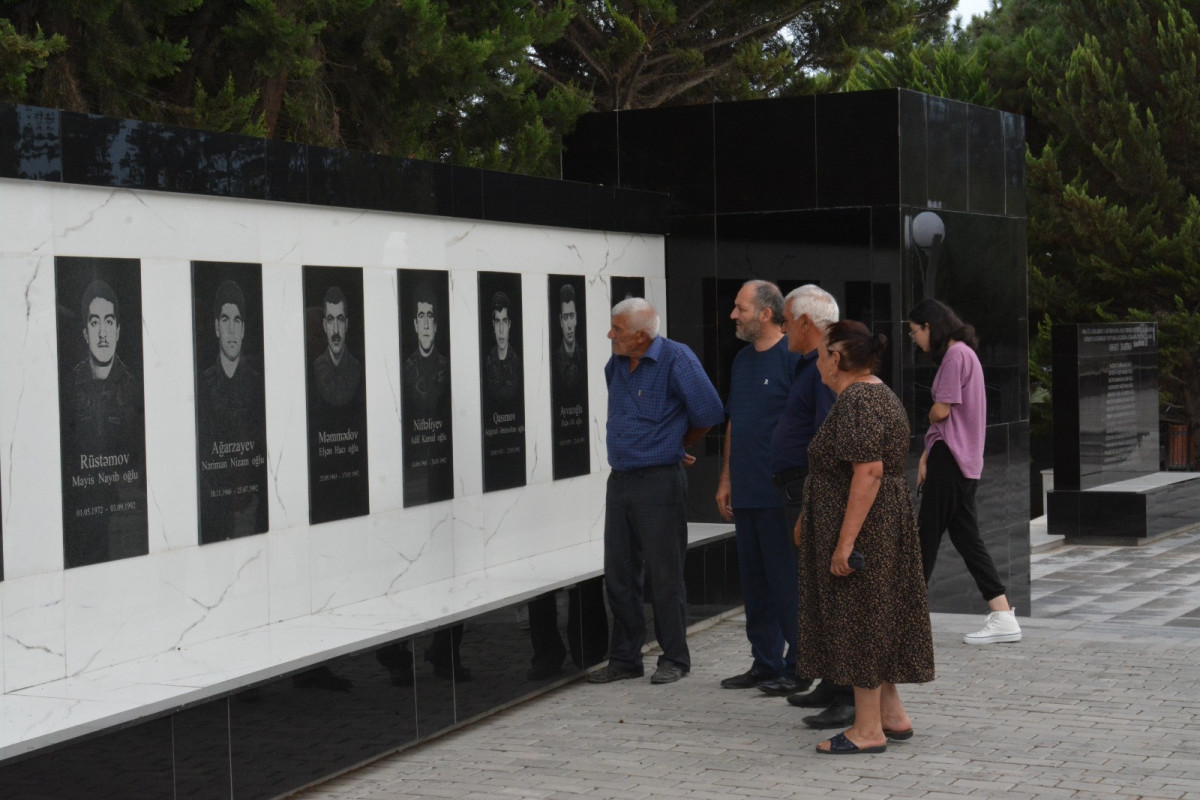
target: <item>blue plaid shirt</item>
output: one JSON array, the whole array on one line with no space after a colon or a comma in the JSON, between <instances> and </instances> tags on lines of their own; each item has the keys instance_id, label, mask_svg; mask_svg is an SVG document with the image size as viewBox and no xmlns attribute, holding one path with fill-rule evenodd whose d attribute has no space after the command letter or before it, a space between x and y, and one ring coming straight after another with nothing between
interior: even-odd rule
<instances>
[{"instance_id":1,"label":"blue plaid shirt","mask_svg":"<svg viewBox=\"0 0 1200 800\"><path fill-rule=\"evenodd\" d=\"M605 366L605 375L609 391L607 433L608 460L612 469L626 471L678 463L684 458L683 437L690 428L704 428L721 424L724 420L724 408L719 396L694 353L684 345L660 336L654 339L633 372L629 371L630 357L613 355Z\"/></svg>"}]
</instances>

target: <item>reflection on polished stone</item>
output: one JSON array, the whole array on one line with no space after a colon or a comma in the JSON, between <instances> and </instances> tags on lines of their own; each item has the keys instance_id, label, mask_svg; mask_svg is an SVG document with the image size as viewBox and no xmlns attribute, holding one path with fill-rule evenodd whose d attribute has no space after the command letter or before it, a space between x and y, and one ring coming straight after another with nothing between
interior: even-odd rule
<instances>
[{"instance_id":1,"label":"reflection on polished stone","mask_svg":"<svg viewBox=\"0 0 1200 800\"><path fill-rule=\"evenodd\" d=\"M229 699L229 737L233 783L232 797L273 797L288 787L297 787L363 761L375 755L417 740L416 696L413 686L395 682L392 670L383 664L374 650L330 661L317 667L242 692Z\"/></svg>"}]
</instances>

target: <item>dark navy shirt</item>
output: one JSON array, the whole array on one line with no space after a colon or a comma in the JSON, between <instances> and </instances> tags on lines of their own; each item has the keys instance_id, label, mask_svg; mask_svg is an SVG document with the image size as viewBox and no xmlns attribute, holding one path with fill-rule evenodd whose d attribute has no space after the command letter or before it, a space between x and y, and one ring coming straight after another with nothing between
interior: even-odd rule
<instances>
[{"instance_id":1,"label":"dark navy shirt","mask_svg":"<svg viewBox=\"0 0 1200 800\"><path fill-rule=\"evenodd\" d=\"M773 434L785 408L801 354L789 352L785 336L772 347L759 353L752 345L742 348L735 356L732 367L729 399L726 407L731 424L730 461L731 500L733 508L774 508L782 506L779 493L771 481L773 471L765 456L770 452Z\"/></svg>"},{"instance_id":2,"label":"dark navy shirt","mask_svg":"<svg viewBox=\"0 0 1200 800\"><path fill-rule=\"evenodd\" d=\"M824 421L836 397L832 391L821 382L816 362L817 349L802 357L798 363L785 410L777 425L771 442L769 464L773 475L791 469L808 467L808 445Z\"/></svg>"},{"instance_id":3,"label":"dark navy shirt","mask_svg":"<svg viewBox=\"0 0 1200 800\"><path fill-rule=\"evenodd\" d=\"M630 357L613 355L605 366L605 375L609 390L607 432L608 463L615 470L625 471L679 463L684 458L683 438L689 428L711 427L723 423L724 410L719 396L694 353L682 344L660 336L654 339L633 372L629 371Z\"/></svg>"}]
</instances>

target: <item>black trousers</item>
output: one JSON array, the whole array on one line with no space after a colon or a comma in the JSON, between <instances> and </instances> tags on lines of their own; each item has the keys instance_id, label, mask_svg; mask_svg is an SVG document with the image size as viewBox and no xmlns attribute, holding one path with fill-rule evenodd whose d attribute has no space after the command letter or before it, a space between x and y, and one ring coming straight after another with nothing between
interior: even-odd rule
<instances>
[{"instance_id":1,"label":"black trousers","mask_svg":"<svg viewBox=\"0 0 1200 800\"><path fill-rule=\"evenodd\" d=\"M931 448L927 461L923 496L918 515L918 522L925 580L927 584L933 573L943 533L948 531L951 543L962 557L984 600L989 601L1006 593L994 563L981 537L978 525L975 496L978 480L965 478L947 445L939 440Z\"/></svg>"}]
</instances>

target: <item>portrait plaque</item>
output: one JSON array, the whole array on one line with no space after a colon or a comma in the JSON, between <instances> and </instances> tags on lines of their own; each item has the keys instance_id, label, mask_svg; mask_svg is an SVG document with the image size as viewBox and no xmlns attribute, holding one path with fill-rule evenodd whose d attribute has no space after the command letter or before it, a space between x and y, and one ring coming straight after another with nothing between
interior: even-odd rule
<instances>
[{"instance_id":1,"label":"portrait plaque","mask_svg":"<svg viewBox=\"0 0 1200 800\"><path fill-rule=\"evenodd\" d=\"M64 566L70 568L147 554L148 546L140 263L137 259L55 257L58 355Z\"/></svg>"},{"instance_id":2,"label":"portrait plaque","mask_svg":"<svg viewBox=\"0 0 1200 800\"><path fill-rule=\"evenodd\" d=\"M363 274L361 268L303 266L303 277L305 312L309 489L310 522L314 524L369 514L365 356L363 308Z\"/></svg>"},{"instance_id":3,"label":"portrait plaque","mask_svg":"<svg viewBox=\"0 0 1200 800\"><path fill-rule=\"evenodd\" d=\"M630 277L612 276L611 281L611 305L615 306L619 302L632 297L645 298L645 279L641 277Z\"/></svg>"},{"instance_id":4,"label":"portrait plaque","mask_svg":"<svg viewBox=\"0 0 1200 800\"><path fill-rule=\"evenodd\" d=\"M478 276L479 296L479 350L480 354L483 484L484 492L524 486L526 482L524 396L521 275L512 273L480 272Z\"/></svg>"},{"instance_id":5,"label":"portrait plaque","mask_svg":"<svg viewBox=\"0 0 1200 800\"><path fill-rule=\"evenodd\" d=\"M440 271L402 269L397 271L402 394L401 403L402 440L403 506L409 507L453 498L453 445L452 426L450 340L451 330L448 312L449 292L448 272Z\"/></svg>"},{"instance_id":6,"label":"portrait plaque","mask_svg":"<svg viewBox=\"0 0 1200 800\"><path fill-rule=\"evenodd\" d=\"M585 282L582 276L551 275L548 279L549 295L549 351L551 355L551 389L552 459L554 480L588 474L590 469L587 356L585 351L586 323Z\"/></svg>"},{"instance_id":7,"label":"portrait plaque","mask_svg":"<svg viewBox=\"0 0 1200 800\"><path fill-rule=\"evenodd\" d=\"M192 263L193 310L197 449L199 543L205 544L268 531L267 464L263 346L261 265L197 261Z\"/></svg>"}]
</instances>

